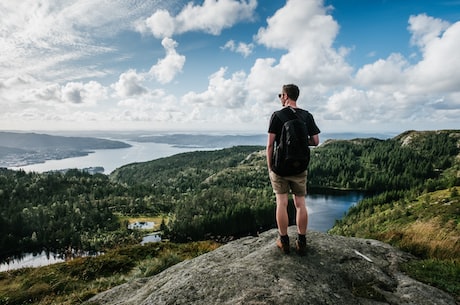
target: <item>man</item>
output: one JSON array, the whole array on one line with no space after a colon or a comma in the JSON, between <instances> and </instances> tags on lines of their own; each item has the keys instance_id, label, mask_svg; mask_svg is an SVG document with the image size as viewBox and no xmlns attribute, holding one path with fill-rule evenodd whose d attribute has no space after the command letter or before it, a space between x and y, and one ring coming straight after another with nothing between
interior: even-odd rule
<instances>
[{"instance_id":1,"label":"man","mask_svg":"<svg viewBox=\"0 0 460 305\"><path fill-rule=\"evenodd\" d=\"M285 123L275 111L271 117L269 126L266 150L266 156L270 179L276 198L276 220L278 228L279 236L276 242L277 246L287 255L290 251L289 237L287 232L289 221L287 209L290 190L293 194L294 203L296 210L296 221L298 236L296 242L296 250L301 255L305 255L306 249L306 233L308 222L308 217L305 199L306 193L307 171L301 173L293 176L281 176L273 171L273 155L275 147L280 143L280 136L283 124ZM297 100L299 96L299 88L293 84L289 84L282 87L282 93L278 95L283 107L279 112L294 112L305 121L308 132L308 146L316 146L319 144L319 135L320 131L315 122L313 117L309 112L297 107Z\"/></svg>"}]
</instances>

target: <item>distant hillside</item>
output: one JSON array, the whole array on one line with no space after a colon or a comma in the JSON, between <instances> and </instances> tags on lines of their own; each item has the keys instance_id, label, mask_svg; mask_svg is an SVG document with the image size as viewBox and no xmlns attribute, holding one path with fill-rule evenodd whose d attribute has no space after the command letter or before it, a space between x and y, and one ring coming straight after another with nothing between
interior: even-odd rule
<instances>
[{"instance_id":1,"label":"distant hillside","mask_svg":"<svg viewBox=\"0 0 460 305\"><path fill-rule=\"evenodd\" d=\"M375 138L359 138L348 140L328 140L320 146L312 149L308 183L310 191L319 191L323 189L357 190L375 192L390 190L401 190L425 184L434 184L429 188L436 188L438 183L445 186L456 183L455 165L458 159L460 143L460 130L444 130L442 131L409 131L390 139L383 140ZM266 165L263 146L240 146L234 149L227 149L212 151L200 151L181 154L151 161L126 165L114 171L110 176L113 181L131 184L155 185L160 188L174 188L182 192L198 187L205 181L210 181L218 177L226 177L221 180L236 180L238 175L242 181L248 180L243 175L250 175L253 182L261 187L269 186L266 175ZM262 151L262 155L257 158L249 158L246 163L247 167L254 166L252 171L256 171L262 176L258 177L249 171L229 171L245 159L246 155Z\"/></svg>"},{"instance_id":2,"label":"distant hillside","mask_svg":"<svg viewBox=\"0 0 460 305\"><path fill-rule=\"evenodd\" d=\"M313 188L329 188L362 190L374 192L381 192L391 190L402 190L420 186L425 186L433 190L442 184L442 188L458 183L459 178L460 144L460 130L442 130L438 131L407 131L391 139L383 140L372 138L345 140L330 140L313 150L309 171L309 185Z\"/></svg>"},{"instance_id":3,"label":"distant hillside","mask_svg":"<svg viewBox=\"0 0 460 305\"><path fill-rule=\"evenodd\" d=\"M221 150L189 152L145 162L129 164L117 169L110 174L110 179L114 181L134 185L138 184L153 185L162 188L173 188L183 193L188 189L194 189L212 176L222 171L226 171L239 165L251 154L264 149L264 146L235 146L237 147L226 148ZM262 164L257 164L266 170L263 157L258 161L262 160ZM180 187L183 185L186 186L185 190ZM266 180L265 175L262 179Z\"/></svg>"},{"instance_id":4,"label":"distant hillside","mask_svg":"<svg viewBox=\"0 0 460 305\"><path fill-rule=\"evenodd\" d=\"M52 150L56 149L65 150L105 149L110 149L131 147L132 146L124 142L88 137L76 137L56 136L44 134L28 133L0 132L0 146L4 147L15 148L30 150Z\"/></svg>"},{"instance_id":5,"label":"distant hillside","mask_svg":"<svg viewBox=\"0 0 460 305\"><path fill-rule=\"evenodd\" d=\"M28 133L0 132L0 167L10 167L42 162L53 159L61 159L71 157L87 155L89 151L97 149L113 149L131 147L129 144L119 141L87 137L75 137L55 136L44 134Z\"/></svg>"},{"instance_id":6,"label":"distant hillside","mask_svg":"<svg viewBox=\"0 0 460 305\"><path fill-rule=\"evenodd\" d=\"M164 143L179 147L221 148L242 145L265 145L267 134L249 135L220 135L198 134L171 134L168 135L139 136L131 139L132 141L141 142L145 142Z\"/></svg>"}]
</instances>

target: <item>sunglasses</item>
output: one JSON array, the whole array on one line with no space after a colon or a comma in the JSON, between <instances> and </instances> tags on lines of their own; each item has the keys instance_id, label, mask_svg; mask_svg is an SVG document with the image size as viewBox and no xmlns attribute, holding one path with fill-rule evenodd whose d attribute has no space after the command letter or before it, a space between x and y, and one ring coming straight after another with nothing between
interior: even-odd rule
<instances>
[{"instance_id":1,"label":"sunglasses","mask_svg":"<svg viewBox=\"0 0 460 305\"><path fill-rule=\"evenodd\" d=\"M278 97L281 98L284 94L283 92L282 94L278 94Z\"/></svg>"}]
</instances>

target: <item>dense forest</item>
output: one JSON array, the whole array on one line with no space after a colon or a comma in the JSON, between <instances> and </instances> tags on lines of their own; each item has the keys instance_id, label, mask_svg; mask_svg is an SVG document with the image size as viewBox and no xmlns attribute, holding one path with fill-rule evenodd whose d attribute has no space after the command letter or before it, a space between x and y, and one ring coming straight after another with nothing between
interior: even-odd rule
<instances>
[{"instance_id":1,"label":"dense forest","mask_svg":"<svg viewBox=\"0 0 460 305\"><path fill-rule=\"evenodd\" d=\"M0 257L4 258L27 251L65 251L72 250L100 251L118 244L138 243L140 236L136 230L127 230L127 224L120 220L127 216L162 216L165 220L163 227L165 236L175 241L183 241L240 236L274 227L274 198L268 177L263 146L237 146L227 149L186 153L151 161L126 165L116 170L109 176L100 174L92 175L74 169L65 173L50 172L41 174L0 169ZM388 140L373 139L331 140L312 150L308 186L310 192L324 192L328 190L361 190L373 195L388 196L396 200L406 196L406 192L422 193L459 185L459 131L419 132L410 131Z\"/></svg>"}]
</instances>

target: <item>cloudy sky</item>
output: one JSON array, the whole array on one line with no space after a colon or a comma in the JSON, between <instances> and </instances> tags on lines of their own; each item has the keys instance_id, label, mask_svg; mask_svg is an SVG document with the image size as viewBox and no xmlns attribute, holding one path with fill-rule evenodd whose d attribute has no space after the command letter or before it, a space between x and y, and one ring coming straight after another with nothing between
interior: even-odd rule
<instances>
[{"instance_id":1,"label":"cloudy sky","mask_svg":"<svg viewBox=\"0 0 460 305\"><path fill-rule=\"evenodd\" d=\"M362 132L401 132L409 129L430 130L460 127L460 0L202 0L198 1L182 0L24 0L19 1L1 1L0 7L0 130L172 130L191 131L266 132L270 114L280 107L277 96L283 84L294 83L302 89L298 105L310 111L323 132L357 131Z\"/></svg>"}]
</instances>

